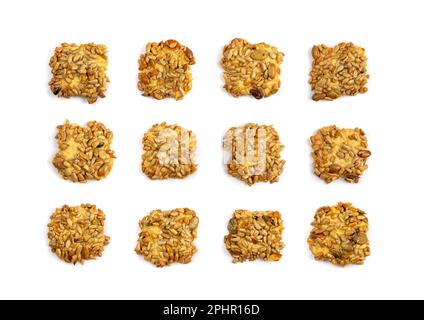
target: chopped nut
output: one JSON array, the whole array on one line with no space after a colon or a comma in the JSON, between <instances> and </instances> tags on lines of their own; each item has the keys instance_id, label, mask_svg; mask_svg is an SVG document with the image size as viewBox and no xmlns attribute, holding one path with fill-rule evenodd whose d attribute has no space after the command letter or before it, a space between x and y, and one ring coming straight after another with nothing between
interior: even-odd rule
<instances>
[{"instance_id":1,"label":"chopped nut","mask_svg":"<svg viewBox=\"0 0 424 320\"><path fill-rule=\"evenodd\" d=\"M90 104L96 102L99 97L104 98L109 80L106 74L108 61L107 54L107 48L103 45L96 45L92 43L79 45L63 43L60 47L57 47L54 54L50 60L51 71L53 76L49 84L54 95L67 98L75 96L85 97Z\"/></svg>"},{"instance_id":2,"label":"chopped nut","mask_svg":"<svg viewBox=\"0 0 424 320\"><path fill-rule=\"evenodd\" d=\"M367 148L367 140L364 132L360 129L339 129L335 125L322 128L311 138L313 152L312 153L314 160L314 170L315 174L328 183L342 177L348 182L358 183L360 177L368 167L366 163L371 153Z\"/></svg>"},{"instance_id":3,"label":"chopped nut","mask_svg":"<svg viewBox=\"0 0 424 320\"><path fill-rule=\"evenodd\" d=\"M309 81L314 92L312 99L316 101L323 100L333 100L343 96L353 96L359 93L364 93L368 91L366 85L369 78L367 71L367 59L365 53L365 49L356 46L351 43L339 43L336 47L332 48L322 45L314 46L312 50L313 62Z\"/></svg>"},{"instance_id":4,"label":"chopped nut","mask_svg":"<svg viewBox=\"0 0 424 320\"><path fill-rule=\"evenodd\" d=\"M264 43L252 44L242 39L233 39L224 49L221 64L224 69L224 77L225 83L224 87L229 93L235 97L251 95L258 99L269 96L276 93L279 89L280 85L279 74L280 76L280 66L283 62L284 54L273 47Z\"/></svg>"},{"instance_id":5,"label":"chopped nut","mask_svg":"<svg viewBox=\"0 0 424 320\"><path fill-rule=\"evenodd\" d=\"M279 261L281 257L281 251L284 247L282 240L282 233L284 228L280 213L277 211L257 211L253 212L245 210L236 210L232 218L229 222L228 227L229 234L224 239L225 244L228 251L233 258L233 263L242 262L248 260L252 261L257 259L261 259L271 261Z\"/></svg>"},{"instance_id":6,"label":"chopped nut","mask_svg":"<svg viewBox=\"0 0 424 320\"><path fill-rule=\"evenodd\" d=\"M192 88L192 76L190 72L190 66L195 64L193 53L190 49L180 44L174 40L168 40L157 43L148 43L146 47L146 52L140 56L139 63L139 79L138 88L143 92L143 96L149 96L156 99L173 98L180 101Z\"/></svg>"},{"instance_id":7,"label":"chopped nut","mask_svg":"<svg viewBox=\"0 0 424 320\"><path fill-rule=\"evenodd\" d=\"M199 221L194 211L186 208L182 209L176 209L167 211L155 210L141 220L139 224L141 230L135 251L138 255L143 255L145 260L150 261L158 267L170 265L175 262L186 264L192 261L192 257L197 251L194 242L197 236L197 229Z\"/></svg>"},{"instance_id":8,"label":"chopped nut","mask_svg":"<svg viewBox=\"0 0 424 320\"><path fill-rule=\"evenodd\" d=\"M370 254L370 248L367 235L368 229L368 220L365 212L354 207L349 203L338 203L338 205L331 207L322 207L316 212L314 220L312 223L313 228L308 239L308 243L311 251L317 260L325 260L337 265L344 266L350 264L363 264L365 260Z\"/></svg>"}]
</instances>

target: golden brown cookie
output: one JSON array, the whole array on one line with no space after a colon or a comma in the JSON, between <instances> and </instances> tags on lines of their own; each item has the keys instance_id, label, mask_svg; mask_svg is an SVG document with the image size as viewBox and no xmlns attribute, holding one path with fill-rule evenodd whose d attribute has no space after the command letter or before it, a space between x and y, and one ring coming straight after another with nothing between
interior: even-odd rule
<instances>
[{"instance_id":1,"label":"golden brown cookie","mask_svg":"<svg viewBox=\"0 0 424 320\"><path fill-rule=\"evenodd\" d=\"M194 211L186 208L181 208L167 211L155 210L141 220L139 224L141 230L135 251L138 255L143 255L145 260L149 261L159 267L170 265L173 263L179 263L186 264L191 262L193 256L197 251L194 242L197 236L197 229L199 221Z\"/></svg>"},{"instance_id":2,"label":"golden brown cookie","mask_svg":"<svg viewBox=\"0 0 424 320\"><path fill-rule=\"evenodd\" d=\"M333 181L342 177L348 182L358 183L360 177L368 167L366 163L371 154L367 147L367 139L364 132L360 129L340 129L333 125L333 126L324 127L317 131L315 135L311 137L312 148L313 150L312 154L314 161L314 173L328 183Z\"/></svg>"},{"instance_id":3,"label":"golden brown cookie","mask_svg":"<svg viewBox=\"0 0 424 320\"><path fill-rule=\"evenodd\" d=\"M236 38L224 47L223 56L221 60L221 64L224 70L224 77L225 83L224 87L229 93L235 97L251 95L257 99L261 99L276 93L279 89L280 85L280 66L283 62L284 54L274 47L264 43L251 44L245 40Z\"/></svg>"},{"instance_id":4,"label":"golden brown cookie","mask_svg":"<svg viewBox=\"0 0 424 320\"><path fill-rule=\"evenodd\" d=\"M278 181L284 167L285 161L281 159L280 154L285 147L280 142L278 134L272 126L260 125L249 123L243 126L230 128L227 132L223 140L223 144L224 150L228 153L227 170L230 175L239 179L245 182L250 186L257 182L269 182L273 183Z\"/></svg>"},{"instance_id":5,"label":"golden brown cookie","mask_svg":"<svg viewBox=\"0 0 424 320\"><path fill-rule=\"evenodd\" d=\"M143 96L149 96L156 99L173 98L180 101L192 88L192 75L190 71L190 66L195 64L195 59L192 52L189 48L182 45L175 40L168 40L157 43L148 43L146 47L146 52L140 56L139 63L139 77L138 88L143 92Z\"/></svg>"},{"instance_id":6,"label":"golden brown cookie","mask_svg":"<svg viewBox=\"0 0 424 320\"><path fill-rule=\"evenodd\" d=\"M351 43L340 43L334 48L323 45L314 46L312 50L313 63L309 81L314 92L312 98L314 101L323 100L333 100L343 96L353 96L359 93L364 93L368 91L366 85L369 78L367 71L367 59L364 48L358 47Z\"/></svg>"},{"instance_id":7,"label":"golden brown cookie","mask_svg":"<svg viewBox=\"0 0 424 320\"><path fill-rule=\"evenodd\" d=\"M182 179L196 171L197 166L194 162L194 157L197 143L194 133L178 125L168 125L166 122L152 126L144 135L143 140L142 170L151 180L175 178Z\"/></svg>"},{"instance_id":8,"label":"golden brown cookie","mask_svg":"<svg viewBox=\"0 0 424 320\"><path fill-rule=\"evenodd\" d=\"M86 204L79 205L81 206L70 207L66 205L58 209L52 214L48 228L48 237L51 250L61 259L66 262L75 264L78 263L84 263L85 260L94 259L102 256L105 246L109 244L110 237L104 235L105 216L103 212L94 205Z\"/></svg>"},{"instance_id":9,"label":"golden brown cookie","mask_svg":"<svg viewBox=\"0 0 424 320\"><path fill-rule=\"evenodd\" d=\"M85 182L88 180L100 180L106 177L111 171L115 157L114 152L111 148L113 133L101 123L94 121L89 122L85 128L75 124L71 124L67 120L65 124L58 126L56 138L59 151L55 156L52 162L64 179L74 182Z\"/></svg>"},{"instance_id":10,"label":"golden brown cookie","mask_svg":"<svg viewBox=\"0 0 424 320\"><path fill-rule=\"evenodd\" d=\"M337 206L330 207L328 206L322 207L316 212L314 220L312 223L313 228L308 239L308 243L311 251L317 260L325 260L337 265L344 266L350 264L363 264L365 260L370 254L370 247L367 235L368 229L368 220L365 212L354 207L349 203L338 203Z\"/></svg>"},{"instance_id":11,"label":"golden brown cookie","mask_svg":"<svg viewBox=\"0 0 424 320\"><path fill-rule=\"evenodd\" d=\"M224 239L225 244L228 251L233 258L233 263L239 262L250 261L261 259L269 261L279 261L282 256L280 252L284 247L282 240L282 233L284 228L280 213L277 211L256 211L252 212L247 210L236 210L232 218L229 222L228 227L229 234Z\"/></svg>"},{"instance_id":12,"label":"golden brown cookie","mask_svg":"<svg viewBox=\"0 0 424 320\"><path fill-rule=\"evenodd\" d=\"M79 45L63 43L60 47L57 47L53 56L50 60L50 65L52 74L52 78L49 84L53 93L59 97L63 97L67 98L76 96L85 97L90 104L96 102L97 97L104 98L109 80L106 73L108 63L107 50L104 45L97 45L92 43Z\"/></svg>"}]
</instances>

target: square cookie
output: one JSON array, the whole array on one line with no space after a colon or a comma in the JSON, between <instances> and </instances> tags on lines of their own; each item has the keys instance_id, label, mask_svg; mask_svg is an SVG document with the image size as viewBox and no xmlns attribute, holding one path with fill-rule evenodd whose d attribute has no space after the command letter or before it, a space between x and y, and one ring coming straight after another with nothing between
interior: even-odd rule
<instances>
[{"instance_id":1,"label":"square cookie","mask_svg":"<svg viewBox=\"0 0 424 320\"><path fill-rule=\"evenodd\" d=\"M354 207L349 203L340 203L335 206L325 206L317 210L312 224L313 228L308 239L308 243L311 251L317 260L323 260L328 261L336 265L344 266L350 264L363 264L365 260L370 254L370 247L367 234L368 230L368 220L365 212Z\"/></svg>"},{"instance_id":2,"label":"square cookie","mask_svg":"<svg viewBox=\"0 0 424 320\"><path fill-rule=\"evenodd\" d=\"M367 59L364 48L358 47L351 43L341 43L333 48L322 45L314 46L312 50L313 63L309 81L313 91L312 99L316 101L323 100L333 100L343 96L353 96L359 93L366 93L368 90L366 86L369 78L367 71Z\"/></svg>"},{"instance_id":3,"label":"square cookie","mask_svg":"<svg viewBox=\"0 0 424 320\"><path fill-rule=\"evenodd\" d=\"M94 121L88 122L87 127L82 127L76 124L71 124L68 120L62 125L58 126L56 138L58 147L58 151L52 162L55 167L65 180L83 183L89 180L100 180L106 178L112 170L115 157L114 152L111 148L113 133L101 123Z\"/></svg>"},{"instance_id":4,"label":"square cookie","mask_svg":"<svg viewBox=\"0 0 424 320\"><path fill-rule=\"evenodd\" d=\"M182 179L195 172L197 168L194 159L197 143L194 133L178 125L168 125L166 122L152 126L144 135L143 142L142 171L152 180L173 178Z\"/></svg>"},{"instance_id":5,"label":"square cookie","mask_svg":"<svg viewBox=\"0 0 424 320\"><path fill-rule=\"evenodd\" d=\"M358 183L361 176L368 167L367 163L367 159L371 156L371 152L367 148L367 139L363 130L358 128L354 129L340 129L333 125L332 126L324 127L317 131L315 135L311 137L312 148L313 150L312 154L314 162L314 173L327 183L329 183L342 177L348 182Z\"/></svg>"},{"instance_id":6,"label":"square cookie","mask_svg":"<svg viewBox=\"0 0 424 320\"><path fill-rule=\"evenodd\" d=\"M284 147L280 142L279 136L275 129L271 126L249 123L243 126L230 128L224 137L223 142L224 151L227 153L226 161L227 171L230 175L243 181L250 186L257 182L268 182L273 183L278 181L283 169L285 162L280 155Z\"/></svg>"},{"instance_id":7,"label":"square cookie","mask_svg":"<svg viewBox=\"0 0 424 320\"><path fill-rule=\"evenodd\" d=\"M64 97L66 98L78 96L86 98L89 104L96 102L99 97L104 99L109 81L106 72L108 63L107 50L104 45L97 45L92 43L79 45L63 43L61 46L56 48L54 54L50 60L52 78L49 84L52 92L59 97Z\"/></svg>"},{"instance_id":8,"label":"square cookie","mask_svg":"<svg viewBox=\"0 0 424 320\"><path fill-rule=\"evenodd\" d=\"M276 48L265 43L250 44L247 40L235 38L224 47L221 65L224 70L225 90L235 97L250 95L257 99L261 99L277 93L280 87L280 66L283 62L284 54Z\"/></svg>"},{"instance_id":9,"label":"square cookie","mask_svg":"<svg viewBox=\"0 0 424 320\"><path fill-rule=\"evenodd\" d=\"M190 71L190 66L195 64L195 59L191 50L187 47L182 45L176 40L168 40L157 43L153 42L147 44L145 53L140 56L139 63L139 79L138 86L139 90L143 92L143 96L148 96L156 99L173 98L180 101L192 88L192 75Z\"/></svg>"},{"instance_id":10,"label":"square cookie","mask_svg":"<svg viewBox=\"0 0 424 320\"><path fill-rule=\"evenodd\" d=\"M186 264L192 261L192 257L197 251L194 242L197 236L197 229L199 221L194 211L186 208L181 208L165 211L155 210L141 220L139 224L141 230L135 251L138 254L144 256L144 259L152 263L158 267L162 267L176 263Z\"/></svg>"},{"instance_id":11,"label":"square cookie","mask_svg":"<svg viewBox=\"0 0 424 320\"><path fill-rule=\"evenodd\" d=\"M252 261L257 259L261 259L269 261L279 261L282 256L280 252L284 247L282 240L282 233L284 228L280 213L277 211L260 211L236 210L228 224L228 234L224 239L225 244L228 251L233 258L233 263L248 261Z\"/></svg>"},{"instance_id":12,"label":"square cookie","mask_svg":"<svg viewBox=\"0 0 424 320\"><path fill-rule=\"evenodd\" d=\"M61 208L56 209L51 216L48 226L48 233L49 245L52 251L62 260L68 263L84 263L84 261L101 257L105 247L109 244L110 238L104 234L104 227L106 218L104 213L94 205L86 204L79 205L81 206L70 207L66 205Z\"/></svg>"}]
</instances>

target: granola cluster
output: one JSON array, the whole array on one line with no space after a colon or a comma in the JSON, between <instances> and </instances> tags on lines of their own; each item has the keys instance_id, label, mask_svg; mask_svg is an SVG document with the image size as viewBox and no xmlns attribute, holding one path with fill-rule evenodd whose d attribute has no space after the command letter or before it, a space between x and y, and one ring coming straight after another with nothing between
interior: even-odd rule
<instances>
[{"instance_id":1,"label":"granola cluster","mask_svg":"<svg viewBox=\"0 0 424 320\"><path fill-rule=\"evenodd\" d=\"M311 137L312 148L313 150L312 154L314 161L314 170L315 174L328 183L333 181L342 177L348 182L358 183L360 177L368 167L366 163L368 158L371 156L371 152L367 149L367 139L364 132L360 128L352 129L340 129L333 125L333 126L324 127L317 131L315 135Z\"/></svg>"},{"instance_id":2,"label":"granola cluster","mask_svg":"<svg viewBox=\"0 0 424 320\"><path fill-rule=\"evenodd\" d=\"M173 178L182 179L196 171L197 166L193 161L196 149L197 142L194 133L183 128L177 125L168 125L166 122L152 126L144 135L143 142L142 171L152 180Z\"/></svg>"},{"instance_id":3,"label":"granola cluster","mask_svg":"<svg viewBox=\"0 0 424 320\"><path fill-rule=\"evenodd\" d=\"M312 223L313 228L308 239L308 243L311 251L317 260L325 260L337 265L344 266L350 264L363 264L365 260L370 254L370 250L369 241L367 236L368 228L368 220L365 212L354 207L349 203L338 203L338 205L330 207L328 206L322 207L316 212L314 220Z\"/></svg>"},{"instance_id":4,"label":"granola cluster","mask_svg":"<svg viewBox=\"0 0 424 320\"><path fill-rule=\"evenodd\" d=\"M284 54L274 47L264 43L251 44L245 40L236 38L224 47L223 56L221 60L221 64L224 70L224 77L225 83L224 87L229 93L235 97L251 95L257 99L261 99L276 93L279 89L280 85L280 66L283 62Z\"/></svg>"},{"instance_id":5,"label":"granola cluster","mask_svg":"<svg viewBox=\"0 0 424 320\"><path fill-rule=\"evenodd\" d=\"M104 98L109 80L106 73L108 63L107 50L104 45L97 45L92 43L79 45L63 43L61 46L56 48L54 54L50 60L52 78L49 84L52 92L59 97L63 97L67 98L77 96L85 97L90 104L97 102L98 97Z\"/></svg>"},{"instance_id":6,"label":"granola cluster","mask_svg":"<svg viewBox=\"0 0 424 320\"><path fill-rule=\"evenodd\" d=\"M87 182L87 180L100 180L106 177L112 169L115 156L114 152L111 148L113 133L101 123L94 121L88 122L87 127L81 127L75 124L71 124L67 120L65 124L58 126L56 138L59 151L55 156L52 162L64 179L82 183Z\"/></svg>"},{"instance_id":7,"label":"granola cluster","mask_svg":"<svg viewBox=\"0 0 424 320\"><path fill-rule=\"evenodd\" d=\"M228 230L229 234L225 236L224 241L227 249L233 258L233 263L256 260L261 259L269 261L279 261L282 256L280 252L284 247L282 240L282 233L284 228L280 213L276 211L256 211L252 212L247 210L236 210L228 224Z\"/></svg>"},{"instance_id":8,"label":"granola cluster","mask_svg":"<svg viewBox=\"0 0 424 320\"><path fill-rule=\"evenodd\" d=\"M186 264L191 262L192 257L197 251L194 242L197 236L197 229L199 221L194 211L186 208L181 208L167 211L155 210L141 220L139 224L141 230L135 251L140 255L143 255L145 260L149 261L158 267L162 267L176 263L181 263Z\"/></svg>"},{"instance_id":9,"label":"granola cluster","mask_svg":"<svg viewBox=\"0 0 424 320\"><path fill-rule=\"evenodd\" d=\"M239 179L245 182L250 186L257 182L277 182L283 170L285 161L281 159L280 154L284 147L280 142L278 134L272 126L260 125L249 123L243 126L230 128L225 135L223 142L224 150L228 152L229 156L227 163L227 170L230 175Z\"/></svg>"},{"instance_id":10,"label":"granola cluster","mask_svg":"<svg viewBox=\"0 0 424 320\"><path fill-rule=\"evenodd\" d=\"M70 207L66 205L58 209L52 214L50 222L48 225L48 238L51 249L59 258L68 263L82 263L86 260L95 259L102 256L105 246L109 244L110 237L104 235L105 214L94 205L86 204L79 205L81 206Z\"/></svg>"},{"instance_id":11,"label":"granola cluster","mask_svg":"<svg viewBox=\"0 0 424 320\"><path fill-rule=\"evenodd\" d=\"M359 93L366 93L368 90L366 86L369 76L367 72L367 60L364 48L358 47L351 43L341 43L333 48L322 45L314 46L312 50L313 63L309 81L312 87L313 93L312 99L316 101L321 100L333 100L343 96L353 96Z\"/></svg>"},{"instance_id":12,"label":"granola cluster","mask_svg":"<svg viewBox=\"0 0 424 320\"><path fill-rule=\"evenodd\" d=\"M195 59L191 50L187 47L182 45L175 40L168 40L157 43L148 43L146 47L146 52L140 56L139 63L139 77L138 88L142 91L144 96L149 96L156 99L173 98L180 101L192 88L192 76L190 72L190 66L195 64Z\"/></svg>"}]
</instances>

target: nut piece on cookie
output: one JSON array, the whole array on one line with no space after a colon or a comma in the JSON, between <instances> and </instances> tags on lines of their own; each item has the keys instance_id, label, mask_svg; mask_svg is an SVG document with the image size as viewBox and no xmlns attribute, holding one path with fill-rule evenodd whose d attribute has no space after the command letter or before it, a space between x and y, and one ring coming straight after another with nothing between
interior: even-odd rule
<instances>
[{"instance_id":1,"label":"nut piece on cookie","mask_svg":"<svg viewBox=\"0 0 424 320\"><path fill-rule=\"evenodd\" d=\"M105 216L103 212L94 205L86 204L79 205L81 206L70 207L66 205L58 209L52 214L48 228L48 233L49 245L52 251L63 261L74 264L79 263L83 264L85 260L95 259L102 256L105 246L109 244L110 237L104 235Z\"/></svg>"},{"instance_id":2,"label":"nut piece on cookie","mask_svg":"<svg viewBox=\"0 0 424 320\"><path fill-rule=\"evenodd\" d=\"M282 256L280 252L284 247L282 240L282 233L284 229L283 221L278 211L256 211L252 212L247 210L236 210L228 224L228 230L229 234L225 236L224 240L227 250L233 258L233 263L262 259L268 261L279 261Z\"/></svg>"},{"instance_id":3,"label":"nut piece on cookie","mask_svg":"<svg viewBox=\"0 0 424 320\"><path fill-rule=\"evenodd\" d=\"M316 212L314 220L312 223L313 228L308 239L309 248L317 260L323 260L328 261L336 265L344 266L350 264L355 264L359 265L364 263L366 257L370 256L370 247L367 235L368 229L368 220L365 212L354 207L349 203L338 203L338 205L330 207L328 206L322 207Z\"/></svg>"},{"instance_id":4,"label":"nut piece on cookie","mask_svg":"<svg viewBox=\"0 0 424 320\"><path fill-rule=\"evenodd\" d=\"M224 70L225 90L235 97L251 95L257 99L262 99L278 92L280 85L280 66L283 62L284 54L274 47L264 43L251 44L245 40L236 38L224 47L221 63Z\"/></svg>"},{"instance_id":5,"label":"nut piece on cookie","mask_svg":"<svg viewBox=\"0 0 424 320\"><path fill-rule=\"evenodd\" d=\"M141 54L139 61L139 78L138 86L139 90L143 92L143 96L148 96L156 99L173 98L180 101L192 88L192 75L190 71L190 66L195 64L195 59L192 51L175 40L168 40L157 43L153 42L146 45L146 53Z\"/></svg>"},{"instance_id":6,"label":"nut piece on cookie","mask_svg":"<svg viewBox=\"0 0 424 320\"><path fill-rule=\"evenodd\" d=\"M250 186L257 182L268 182L273 183L278 181L284 167L285 161L281 159L280 154L284 148L279 139L277 131L271 126L249 123L243 126L230 128L225 135L223 141L223 146L227 156L226 162L228 174L245 182Z\"/></svg>"},{"instance_id":7,"label":"nut piece on cookie","mask_svg":"<svg viewBox=\"0 0 424 320\"><path fill-rule=\"evenodd\" d=\"M191 262L193 255L198 251L193 242L197 236L197 229L199 220L194 211L186 208L180 208L166 211L155 210L141 220L139 224L141 230L135 251L138 254L144 256L145 260L149 261L158 267L162 267L170 265L173 263L179 263L186 264Z\"/></svg>"},{"instance_id":8,"label":"nut piece on cookie","mask_svg":"<svg viewBox=\"0 0 424 320\"><path fill-rule=\"evenodd\" d=\"M325 100L333 100L343 96L353 96L359 93L366 93L368 90L366 86L369 78L367 71L367 59L364 48L358 47L351 43L340 43L334 48L323 45L314 46L312 50L313 63L309 82L314 92L312 98L314 101Z\"/></svg>"},{"instance_id":9,"label":"nut piece on cookie","mask_svg":"<svg viewBox=\"0 0 424 320\"><path fill-rule=\"evenodd\" d=\"M54 54L50 60L52 78L49 84L53 93L59 97L63 97L67 98L77 96L84 97L91 104L97 101L97 97L104 98L109 80L106 73L108 63L107 50L104 45L97 45L92 43L79 45L63 43L60 47L57 47Z\"/></svg>"},{"instance_id":10,"label":"nut piece on cookie","mask_svg":"<svg viewBox=\"0 0 424 320\"><path fill-rule=\"evenodd\" d=\"M75 124L71 124L67 120L65 124L58 126L56 138L57 139L58 151L52 162L64 179L74 182L86 183L89 180L100 180L106 178L112 169L115 157L114 152L111 148L113 133L101 123L94 121L88 122L87 127L81 127Z\"/></svg>"},{"instance_id":11,"label":"nut piece on cookie","mask_svg":"<svg viewBox=\"0 0 424 320\"><path fill-rule=\"evenodd\" d=\"M331 182L342 177L348 182L354 183L358 183L360 177L368 167L366 163L368 158L371 156L371 152L367 149L367 139L364 132L360 128L352 129L340 129L333 125L333 126L324 127L317 131L315 135L311 137L312 148L313 150L312 154L314 161L314 173L327 183Z\"/></svg>"},{"instance_id":12,"label":"nut piece on cookie","mask_svg":"<svg viewBox=\"0 0 424 320\"><path fill-rule=\"evenodd\" d=\"M197 170L197 166L194 162L194 159L197 143L194 133L178 125L169 125L165 122L152 126L144 135L143 142L142 171L152 180L173 178L182 179L193 173Z\"/></svg>"}]
</instances>

